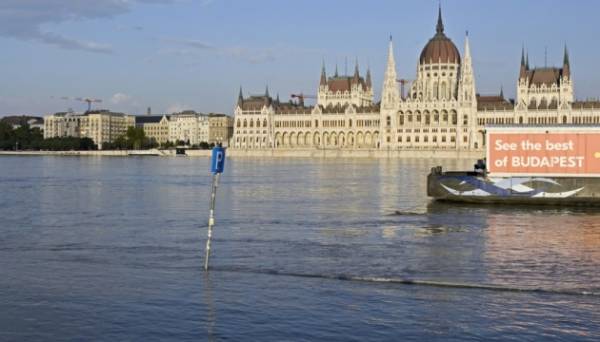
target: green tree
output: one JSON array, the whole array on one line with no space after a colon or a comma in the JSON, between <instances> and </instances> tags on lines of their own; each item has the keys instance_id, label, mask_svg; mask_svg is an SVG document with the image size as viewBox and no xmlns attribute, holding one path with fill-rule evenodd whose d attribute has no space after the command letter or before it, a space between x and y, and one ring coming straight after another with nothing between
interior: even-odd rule
<instances>
[{"instance_id":1,"label":"green tree","mask_svg":"<svg viewBox=\"0 0 600 342\"><path fill-rule=\"evenodd\" d=\"M128 141L134 149L140 149L144 146L144 142L146 138L143 128L130 126L127 130L126 137Z\"/></svg>"}]
</instances>

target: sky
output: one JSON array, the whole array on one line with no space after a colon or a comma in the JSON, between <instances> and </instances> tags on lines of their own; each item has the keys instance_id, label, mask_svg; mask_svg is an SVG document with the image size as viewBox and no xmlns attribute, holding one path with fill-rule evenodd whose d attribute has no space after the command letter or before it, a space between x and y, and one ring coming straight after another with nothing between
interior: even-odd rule
<instances>
[{"instance_id":1,"label":"sky","mask_svg":"<svg viewBox=\"0 0 600 342\"><path fill-rule=\"evenodd\" d=\"M380 93L387 54L388 38L392 35L399 78L414 79L419 53L435 32L439 1L357 0L253 0L0 0L0 115L47 115L70 108L78 112L87 110L87 104L73 99L78 97L102 99L95 107L141 115L150 106L153 113L168 113L189 109L204 113L217 112L232 114L240 86L245 96L264 93L267 84L272 95L279 93L281 100L288 100L292 93L316 94L322 62L331 74L337 64L340 72L352 72L356 60L363 74L370 65L377 101ZM522 46L527 49L531 66L544 66L547 54L547 66L561 66L565 43L568 47L577 99L600 96L600 44L596 44L600 28L596 23L600 1L519 0L486 1L474 0L445 0L441 2L446 33L463 53L465 33L468 29L478 93L497 94L502 85L506 97L514 97Z\"/></svg>"}]
</instances>

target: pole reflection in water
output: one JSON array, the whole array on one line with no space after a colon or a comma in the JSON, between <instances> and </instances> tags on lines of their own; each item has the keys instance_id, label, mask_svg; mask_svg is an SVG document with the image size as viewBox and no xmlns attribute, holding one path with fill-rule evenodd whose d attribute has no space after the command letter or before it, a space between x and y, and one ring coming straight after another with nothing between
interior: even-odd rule
<instances>
[{"instance_id":1,"label":"pole reflection in water","mask_svg":"<svg viewBox=\"0 0 600 342\"><path fill-rule=\"evenodd\" d=\"M210 278L210 272L205 272L202 274L203 294L203 303L205 308L206 316L206 321L205 321L207 336L208 341L217 341L217 337L215 333L216 317L216 313L214 300L213 295L213 285Z\"/></svg>"}]
</instances>

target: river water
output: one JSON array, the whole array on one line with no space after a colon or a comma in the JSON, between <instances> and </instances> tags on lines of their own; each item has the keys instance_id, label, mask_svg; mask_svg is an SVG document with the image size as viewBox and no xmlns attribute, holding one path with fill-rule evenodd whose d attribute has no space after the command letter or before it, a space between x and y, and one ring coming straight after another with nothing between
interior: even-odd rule
<instances>
[{"instance_id":1,"label":"river water","mask_svg":"<svg viewBox=\"0 0 600 342\"><path fill-rule=\"evenodd\" d=\"M431 166L441 164L456 169L469 168L471 163L428 160L316 159L229 159L218 192L211 272L202 271L210 186L208 160L199 158L1 157L0 166L0 341L118 340L143 341L161 340L340 341L590 340L600 340L600 212L587 209L447 205L431 202L425 195L425 177Z\"/></svg>"}]
</instances>

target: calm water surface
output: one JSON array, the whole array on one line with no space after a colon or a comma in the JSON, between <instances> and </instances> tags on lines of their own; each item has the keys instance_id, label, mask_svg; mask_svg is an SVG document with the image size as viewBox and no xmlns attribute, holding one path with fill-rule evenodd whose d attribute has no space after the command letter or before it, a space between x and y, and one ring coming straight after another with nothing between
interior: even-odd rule
<instances>
[{"instance_id":1,"label":"calm water surface","mask_svg":"<svg viewBox=\"0 0 600 342\"><path fill-rule=\"evenodd\" d=\"M385 160L229 159L218 194L212 270L208 275L202 271L210 184L207 159L173 158L0 157L0 341L117 340L146 341L157 340L344 341L453 340L533 340L598 341L600 337L600 213L596 210L443 205L431 202L425 195L425 176L430 167L444 162L428 160ZM446 166L461 169L472 163L445 162ZM413 280L424 284L402 284L400 280Z\"/></svg>"}]
</instances>

